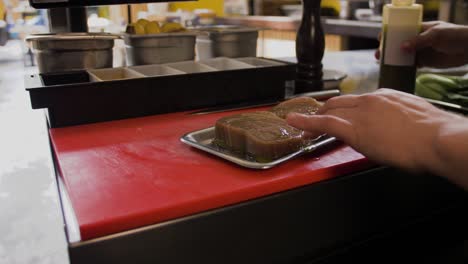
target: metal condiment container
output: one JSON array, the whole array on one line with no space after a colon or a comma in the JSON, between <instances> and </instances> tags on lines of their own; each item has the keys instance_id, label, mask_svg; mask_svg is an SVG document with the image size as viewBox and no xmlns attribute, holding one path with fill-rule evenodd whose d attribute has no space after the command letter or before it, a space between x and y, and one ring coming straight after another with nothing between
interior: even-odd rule
<instances>
[{"instance_id":1,"label":"metal condiment container","mask_svg":"<svg viewBox=\"0 0 468 264\"><path fill-rule=\"evenodd\" d=\"M0 46L4 46L6 43L8 39L8 34L7 27L6 23L2 20L0 20Z\"/></svg>"},{"instance_id":2,"label":"metal condiment container","mask_svg":"<svg viewBox=\"0 0 468 264\"><path fill-rule=\"evenodd\" d=\"M179 32L175 33L167 33L143 35L130 34L126 34L124 38L126 46L127 58L127 65L138 65L157 64L174 62L194 60L195 56L195 45L196 33L190 32Z\"/></svg>"},{"instance_id":3,"label":"metal condiment container","mask_svg":"<svg viewBox=\"0 0 468 264\"><path fill-rule=\"evenodd\" d=\"M117 35L103 33L60 33L56 34L38 34L29 36L26 40L32 43L32 47L36 57L40 73L60 72L62 71L83 69L106 68L112 67L113 63L113 52L114 40L120 37Z\"/></svg>"},{"instance_id":4,"label":"metal condiment container","mask_svg":"<svg viewBox=\"0 0 468 264\"><path fill-rule=\"evenodd\" d=\"M230 26L214 26L216 27L198 28L199 33L197 37L196 44L197 54L200 60L218 57L229 57L233 58L238 57L256 57L257 49L258 28L253 28Z\"/></svg>"}]
</instances>

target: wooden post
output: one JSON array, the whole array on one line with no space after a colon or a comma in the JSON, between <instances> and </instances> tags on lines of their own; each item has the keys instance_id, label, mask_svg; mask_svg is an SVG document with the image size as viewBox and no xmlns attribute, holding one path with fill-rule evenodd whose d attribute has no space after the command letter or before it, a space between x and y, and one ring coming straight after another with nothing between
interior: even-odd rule
<instances>
[{"instance_id":1,"label":"wooden post","mask_svg":"<svg viewBox=\"0 0 468 264\"><path fill-rule=\"evenodd\" d=\"M303 0L303 14L301 23L298 32L296 42L296 54L298 63L297 70L297 74L295 86L295 93L301 93L322 90L323 88L323 68L322 63L325 47L325 38L321 22L320 11L321 0Z\"/></svg>"}]
</instances>

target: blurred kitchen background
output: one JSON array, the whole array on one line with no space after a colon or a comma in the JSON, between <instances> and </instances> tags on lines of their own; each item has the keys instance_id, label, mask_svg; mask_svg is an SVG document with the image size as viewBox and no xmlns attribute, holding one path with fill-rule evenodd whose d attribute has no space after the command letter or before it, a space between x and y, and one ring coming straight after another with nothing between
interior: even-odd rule
<instances>
[{"instance_id":1,"label":"blurred kitchen background","mask_svg":"<svg viewBox=\"0 0 468 264\"><path fill-rule=\"evenodd\" d=\"M276 58L281 57L295 57L295 38L301 15L301 0L200 0L196 2L161 3L87 7L88 27L90 32L103 32L120 33L124 32L127 24L142 18L159 21L171 21L178 22L187 27L193 26L220 25L238 25L248 27L254 27L259 29L257 44L257 56ZM377 36L380 29L382 5L389 1L381 0L322 0L322 7L323 23L326 34L326 51L336 51L366 49L375 49L378 45ZM25 66L35 66L35 62L30 49L24 40L29 34L45 32L49 32L48 11L32 9L27 0L0 0L0 62L15 60L23 60ZM424 20L443 20L467 25L468 17L468 0L428 0L424 1L416 0L424 6ZM124 58L119 59L118 51L114 61L114 65L124 64ZM123 42L114 46L116 50L123 50Z\"/></svg>"}]
</instances>

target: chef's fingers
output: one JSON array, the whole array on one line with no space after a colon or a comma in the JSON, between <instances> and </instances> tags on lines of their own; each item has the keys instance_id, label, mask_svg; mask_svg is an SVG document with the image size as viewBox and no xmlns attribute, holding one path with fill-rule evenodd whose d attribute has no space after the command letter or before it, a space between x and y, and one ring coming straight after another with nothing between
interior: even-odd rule
<instances>
[{"instance_id":1,"label":"chef's fingers","mask_svg":"<svg viewBox=\"0 0 468 264\"><path fill-rule=\"evenodd\" d=\"M380 60L380 49L377 49L374 54L375 58L378 60ZM378 41L381 42L382 34L382 32L379 32L378 37Z\"/></svg>"},{"instance_id":2,"label":"chef's fingers","mask_svg":"<svg viewBox=\"0 0 468 264\"><path fill-rule=\"evenodd\" d=\"M414 100L422 100L421 97L408 93L393 89L385 88L380 88L375 91L374 94L381 96L392 101L402 101L414 103ZM399 87L403 89L408 88L406 87Z\"/></svg>"},{"instance_id":3,"label":"chef's fingers","mask_svg":"<svg viewBox=\"0 0 468 264\"><path fill-rule=\"evenodd\" d=\"M288 115L286 120L290 125L303 130L307 131L309 135L318 136L324 134L336 137L341 140L347 143L352 145L355 141L356 136L353 128L351 123L343 119L330 115L317 115L309 116L301 114L293 113Z\"/></svg>"},{"instance_id":4,"label":"chef's fingers","mask_svg":"<svg viewBox=\"0 0 468 264\"><path fill-rule=\"evenodd\" d=\"M403 50L409 53L412 53L423 48L432 47L437 39L439 34L440 34L440 31L430 28L415 37L414 37L402 43L401 48Z\"/></svg>"},{"instance_id":5,"label":"chef's fingers","mask_svg":"<svg viewBox=\"0 0 468 264\"><path fill-rule=\"evenodd\" d=\"M418 96L411 94L399 91L393 89L389 89L381 88L376 91L375 94L379 95L385 99L387 99L384 103L392 104L396 104L405 107L409 109L414 109L424 111L431 107L431 104L425 101L425 100ZM400 88L405 88L404 86Z\"/></svg>"},{"instance_id":6,"label":"chef's fingers","mask_svg":"<svg viewBox=\"0 0 468 264\"><path fill-rule=\"evenodd\" d=\"M376 91L375 94L381 97L380 100L386 100L383 102L388 103L397 103L413 108L419 108L423 109L423 107L418 107L419 105L414 102L422 101L426 102L418 96L393 89L381 88ZM410 91L411 87L400 87L402 89L406 89ZM427 107L426 103L425 105L424 103L424 107Z\"/></svg>"},{"instance_id":7,"label":"chef's fingers","mask_svg":"<svg viewBox=\"0 0 468 264\"><path fill-rule=\"evenodd\" d=\"M444 22L440 21L429 21L427 22L423 22L422 25L422 31L425 31L429 29L442 23Z\"/></svg>"},{"instance_id":8,"label":"chef's fingers","mask_svg":"<svg viewBox=\"0 0 468 264\"><path fill-rule=\"evenodd\" d=\"M354 123L352 122L361 115L363 114L358 111L354 111L353 108L338 108L334 109L331 109L322 114L325 115L329 115L342 119L351 123Z\"/></svg>"},{"instance_id":9,"label":"chef's fingers","mask_svg":"<svg viewBox=\"0 0 468 264\"><path fill-rule=\"evenodd\" d=\"M338 96L328 99L323 106L319 108L317 114L321 114L331 109L340 108L349 108L356 107L358 104L358 100L359 96L357 95L341 95L343 96Z\"/></svg>"},{"instance_id":10,"label":"chef's fingers","mask_svg":"<svg viewBox=\"0 0 468 264\"><path fill-rule=\"evenodd\" d=\"M304 131L304 138L307 139L314 139L320 136L320 134L308 132L306 131Z\"/></svg>"},{"instance_id":11,"label":"chef's fingers","mask_svg":"<svg viewBox=\"0 0 468 264\"><path fill-rule=\"evenodd\" d=\"M437 21L434 21L430 22L424 22L422 25L422 32L418 35L409 40L404 42L401 47L404 50L408 52L413 52L420 49L428 47L431 47L437 39L439 37L440 31L436 30L433 30L433 26L434 27L442 23L443 22Z\"/></svg>"},{"instance_id":12,"label":"chef's fingers","mask_svg":"<svg viewBox=\"0 0 468 264\"><path fill-rule=\"evenodd\" d=\"M413 52L418 49L420 45L422 44L426 44L430 45L427 43L419 43L419 36L416 37L406 42L402 43L402 49L408 52ZM440 21L433 21L429 22L424 22L422 25L422 31L423 33L427 31L431 28L440 24L442 22ZM378 49L377 48L374 55L377 60L380 60L381 54L380 50ZM382 40L382 32L379 32L378 37L379 42L383 41ZM427 38L427 36L423 36L423 38ZM413 41L415 41L418 43L413 43ZM419 48L423 48L423 46L422 46ZM428 36L431 37L431 35ZM423 41L425 40L420 40Z\"/></svg>"}]
</instances>

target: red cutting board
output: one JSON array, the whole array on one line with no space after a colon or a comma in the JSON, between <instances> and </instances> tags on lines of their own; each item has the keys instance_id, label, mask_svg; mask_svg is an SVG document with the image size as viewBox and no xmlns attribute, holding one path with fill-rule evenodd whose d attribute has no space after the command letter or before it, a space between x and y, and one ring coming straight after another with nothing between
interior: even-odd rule
<instances>
[{"instance_id":1,"label":"red cutting board","mask_svg":"<svg viewBox=\"0 0 468 264\"><path fill-rule=\"evenodd\" d=\"M60 172L70 197L78 222L82 240L87 240L208 210L236 203L328 179L368 168L373 165L363 156L347 146L338 146L325 153L315 154L311 153L268 170L257 170L247 169L186 145L179 141L180 137L186 133L212 126L218 118L243 111L203 115L189 115L185 113L176 113L62 128L51 129L50 133Z\"/></svg>"}]
</instances>

